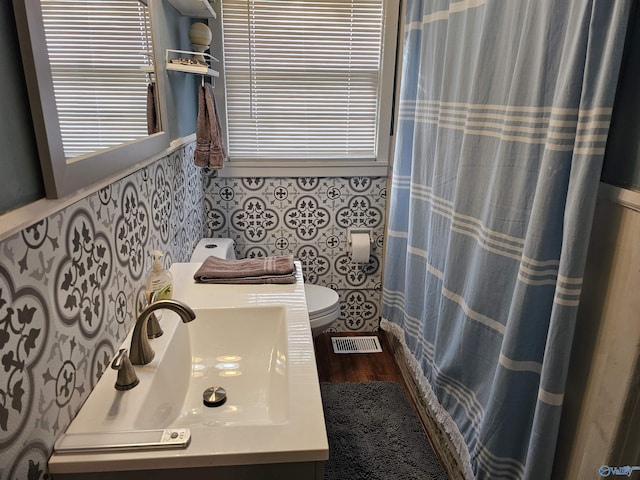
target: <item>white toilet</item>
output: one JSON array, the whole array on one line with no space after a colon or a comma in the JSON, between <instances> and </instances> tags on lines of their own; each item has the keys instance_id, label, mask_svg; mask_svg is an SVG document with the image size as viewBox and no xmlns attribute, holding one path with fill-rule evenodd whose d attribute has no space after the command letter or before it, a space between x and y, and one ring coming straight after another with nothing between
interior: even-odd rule
<instances>
[{"instance_id":1,"label":"white toilet","mask_svg":"<svg viewBox=\"0 0 640 480\"><path fill-rule=\"evenodd\" d=\"M305 284L305 293L309 318L313 336L319 335L335 321L339 318L340 312L339 295L333 290L329 288L321 286L309 284ZM189 262L203 262L207 257L212 255L219 258L232 259L236 258L233 244L233 240L226 238L204 238L197 244L191 257Z\"/></svg>"},{"instance_id":2,"label":"white toilet","mask_svg":"<svg viewBox=\"0 0 640 480\"><path fill-rule=\"evenodd\" d=\"M190 258L190 262L195 262L202 263L207 257L212 256L225 259L236 259L233 240L228 238L202 238L196 246Z\"/></svg>"},{"instance_id":3,"label":"white toilet","mask_svg":"<svg viewBox=\"0 0 640 480\"><path fill-rule=\"evenodd\" d=\"M327 328L336 320L340 317L340 310L339 297L338 293L331 289L323 286L308 284L304 285L308 313L313 336L315 337L322 333Z\"/></svg>"}]
</instances>

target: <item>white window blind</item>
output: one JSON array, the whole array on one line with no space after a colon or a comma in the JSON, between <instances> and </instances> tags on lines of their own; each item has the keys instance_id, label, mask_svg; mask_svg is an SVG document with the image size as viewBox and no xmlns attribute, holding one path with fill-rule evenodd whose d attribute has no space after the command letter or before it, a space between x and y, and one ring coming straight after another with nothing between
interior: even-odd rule
<instances>
[{"instance_id":1,"label":"white window blind","mask_svg":"<svg viewBox=\"0 0 640 480\"><path fill-rule=\"evenodd\" d=\"M146 111L148 78L141 68L151 62L151 34L148 9L137 0L106 1L58 0L41 0L45 33L63 145L66 159L121 144L147 135L147 116Z\"/></svg>"},{"instance_id":2,"label":"white window blind","mask_svg":"<svg viewBox=\"0 0 640 480\"><path fill-rule=\"evenodd\" d=\"M383 0L300 0L296 1L264 0L223 0L225 70L229 159L303 159L376 159L380 124L379 107L383 29Z\"/></svg>"}]
</instances>

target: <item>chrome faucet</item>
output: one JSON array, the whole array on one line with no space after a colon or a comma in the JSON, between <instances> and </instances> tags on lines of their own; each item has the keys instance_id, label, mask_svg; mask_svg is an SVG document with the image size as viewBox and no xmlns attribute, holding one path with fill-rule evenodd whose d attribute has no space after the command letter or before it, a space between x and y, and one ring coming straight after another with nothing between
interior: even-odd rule
<instances>
[{"instance_id":1,"label":"chrome faucet","mask_svg":"<svg viewBox=\"0 0 640 480\"><path fill-rule=\"evenodd\" d=\"M149 343L147 335L147 323L151 314L156 310L165 308L173 311L179 315L183 323L187 323L195 319L196 315L190 307L183 303L177 300L160 300L150 304L141 311L137 319L135 324L131 342L129 359L133 365L145 365L153 360L155 353Z\"/></svg>"}]
</instances>

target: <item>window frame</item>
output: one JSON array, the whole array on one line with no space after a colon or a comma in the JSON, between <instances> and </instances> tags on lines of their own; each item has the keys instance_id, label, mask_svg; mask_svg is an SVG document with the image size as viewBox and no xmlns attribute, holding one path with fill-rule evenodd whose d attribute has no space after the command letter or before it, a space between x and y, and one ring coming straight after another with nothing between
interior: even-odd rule
<instances>
[{"instance_id":1,"label":"window frame","mask_svg":"<svg viewBox=\"0 0 640 480\"><path fill-rule=\"evenodd\" d=\"M327 158L275 158L261 159L253 157L230 157L225 163L224 168L218 171L218 177L313 177L386 176L391 162L392 151L394 104L400 0L383 0L382 37L380 68L380 78L378 86L378 106L376 122L376 158L349 158L345 159ZM227 112L228 107L225 102L222 122L228 146ZM216 87L225 89L225 101L226 99L226 84ZM222 17L222 24L224 29L224 11ZM224 1L220 8L224 9ZM227 53L223 52L223 58Z\"/></svg>"},{"instance_id":2,"label":"window frame","mask_svg":"<svg viewBox=\"0 0 640 480\"><path fill-rule=\"evenodd\" d=\"M63 147L44 30L42 14L39 1L31 0L13 0L19 39L37 145L45 187L45 191L47 199L57 199L64 198L98 183L108 178L113 178L141 167L147 159L161 153L169 147L169 136L167 126L163 124L163 131L113 147L70 159L66 158ZM149 6L154 54L157 58L157 26L154 21L154 1ZM163 122L166 117L166 107L161 95L158 113ZM162 79L156 72L156 88L162 92L164 85Z\"/></svg>"}]
</instances>

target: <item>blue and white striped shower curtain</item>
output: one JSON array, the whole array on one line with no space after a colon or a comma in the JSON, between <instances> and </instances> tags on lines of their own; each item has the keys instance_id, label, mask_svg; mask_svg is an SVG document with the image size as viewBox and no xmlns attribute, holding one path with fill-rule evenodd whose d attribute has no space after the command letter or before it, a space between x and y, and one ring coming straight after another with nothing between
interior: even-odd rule
<instances>
[{"instance_id":1,"label":"blue and white striped shower curtain","mask_svg":"<svg viewBox=\"0 0 640 480\"><path fill-rule=\"evenodd\" d=\"M551 472L592 218L632 0L407 0L400 108L391 194L383 295L383 328L399 336L425 395L459 452L467 478L546 480Z\"/></svg>"}]
</instances>

